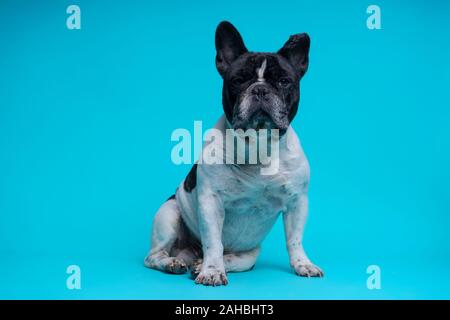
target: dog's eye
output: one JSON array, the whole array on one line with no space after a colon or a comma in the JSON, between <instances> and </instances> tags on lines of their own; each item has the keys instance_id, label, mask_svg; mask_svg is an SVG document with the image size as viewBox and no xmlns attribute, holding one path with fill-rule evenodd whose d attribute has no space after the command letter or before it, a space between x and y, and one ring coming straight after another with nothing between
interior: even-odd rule
<instances>
[{"instance_id":1,"label":"dog's eye","mask_svg":"<svg viewBox=\"0 0 450 320\"><path fill-rule=\"evenodd\" d=\"M238 86L244 83L245 82L244 78L238 76L231 78L231 83L236 86Z\"/></svg>"},{"instance_id":2,"label":"dog's eye","mask_svg":"<svg viewBox=\"0 0 450 320\"><path fill-rule=\"evenodd\" d=\"M287 88L291 83L290 79L286 78L281 78L279 81L279 83L280 87Z\"/></svg>"}]
</instances>

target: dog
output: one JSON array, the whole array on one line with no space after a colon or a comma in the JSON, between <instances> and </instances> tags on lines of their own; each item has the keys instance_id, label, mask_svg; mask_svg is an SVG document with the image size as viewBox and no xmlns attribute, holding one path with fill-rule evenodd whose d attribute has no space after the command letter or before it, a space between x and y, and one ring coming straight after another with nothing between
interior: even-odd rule
<instances>
[{"instance_id":1,"label":"dog","mask_svg":"<svg viewBox=\"0 0 450 320\"><path fill-rule=\"evenodd\" d=\"M309 165L298 138L290 124L297 113L300 96L300 81L308 69L310 40L307 33L292 35L277 53L248 52L239 31L230 22L224 21L217 26L215 37L216 57L216 68L223 79L222 102L224 114L214 128L221 133L252 129L257 131L270 130L278 132L277 146L279 150L277 162L278 169L275 174L262 175L260 170L263 165L260 161L254 164L243 163L205 164L196 163L171 197L160 207L154 218L151 239L151 248L144 262L147 267L170 273L181 274L190 271L197 284L216 286L228 284L227 273L247 271L253 268L260 252L261 243L282 213L290 264L297 275L307 277L323 277L323 271L308 258L303 247L302 238L308 211L308 187L310 175ZM215 140L203 147L202 154L209 152L212 145L220 149ZM224 149L224 158L230 155Z\"/></svg>"}]
</instances>

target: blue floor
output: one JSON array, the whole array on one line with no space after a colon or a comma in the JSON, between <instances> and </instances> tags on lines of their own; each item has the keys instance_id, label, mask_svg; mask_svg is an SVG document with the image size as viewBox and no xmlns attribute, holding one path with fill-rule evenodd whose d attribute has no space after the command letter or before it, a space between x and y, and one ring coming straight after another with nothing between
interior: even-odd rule
<instances>
[{"instance_id":1,"label":"blue floor","mask_svg":"<svg viewBox=\"0 0 450 320\"><path fill-rule=\"evenodd\" d=\"M338 263L324 260L322 266L328 271L324 279L309 279L297 277L288 269L287 264L280 261L273 262L266 257L260 260L251 272L229 275L229 285L225 287L206 287L197 285L186 275L168 275L144 268L138 259L131 260L88 258L78 260L81 271L81 290L68 290L65 283L66 279L65 268L73 261L54 258L30 257L3 263L0 269L2 279L0 293L1 299L450 299L450 280L448 274L448 263L428 263L412 264L406 261L386 263L382 271L381 290L368 290L366 286L366 277L364 264L353 263L349 260Z\"/></svg>"},{"instance_id":2,"label":"blue floor","mask_svg":"<svg viewBox=\"0 0 450 320\"><path fill-rule=\"evenodd\" d=\"M374 263L372 259L339 257L331 252L329 256L321 257L315 261L327 272L325 278L302 278L292 274L282 242L263 251L254 269L248 272L229 274L229 285L224 287L206 287L196 284L186 275L174 275L166 274L143 267L142 256L136 255L110 257L88 256L66 258L51 256L25 256L20 258L2 259L0 266L0 298L5 299L450 299L450 280L448 265L449 261L434 259L385 258L376 260L381 269L381 289L368 290L366 283L368 276L366 267ZM81 268L81 290L66 289L66 267L76 263ZM277 235L272 233L266 241L276 241Z\"/></svg>"}]
</instances>

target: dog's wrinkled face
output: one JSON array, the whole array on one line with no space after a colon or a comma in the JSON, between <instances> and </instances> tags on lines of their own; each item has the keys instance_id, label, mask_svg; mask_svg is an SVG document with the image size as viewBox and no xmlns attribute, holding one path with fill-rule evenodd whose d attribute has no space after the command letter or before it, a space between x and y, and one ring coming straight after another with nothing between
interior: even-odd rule
<instances>
[{"instance_id":1,"label":"dog's wrinkled face","mask_svg":"<svg viewBox=\"0 0 450 320\"><path fill-rule=\"evenodd\" d=\"M224 81L223 88L223 103L224 111L228 121L234 129L279 129L281 135L286 131L297 112L300 94L299 81L305 73L308 67L308 55L310 43L309 36L305 33L291 36L284 46L276 53L258 53L248 52L238 31L228 22L221 22L217 28L216 33L216 47L217 53L216 66Z\"/></svg>"}]
</instances>

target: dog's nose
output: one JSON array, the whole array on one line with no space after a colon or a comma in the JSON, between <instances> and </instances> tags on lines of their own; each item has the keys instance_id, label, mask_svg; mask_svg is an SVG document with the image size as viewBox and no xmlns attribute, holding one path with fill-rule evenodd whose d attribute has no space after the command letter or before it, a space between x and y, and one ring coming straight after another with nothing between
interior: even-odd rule
<instances>
[{"instance_id":1,"label":"dog's nose","mask_svg":"<svg viewBox=\"0 0 450 320\"><path fill-rule=\"evenodd\" d=\"M264 86L258 85L260 86L255 86L252 90L252 94L253 94L260 100L265 99L269 92L269 90Z\"/></svg>"}]
</instances>

